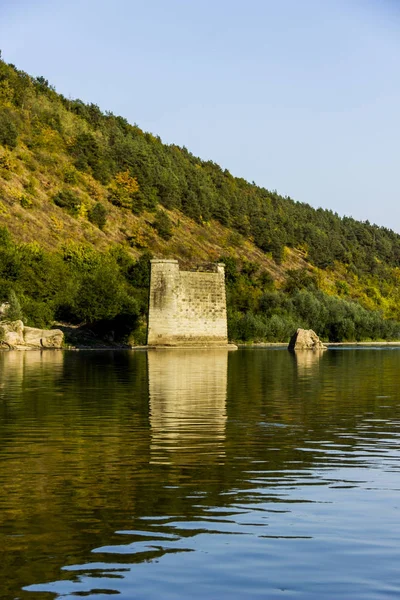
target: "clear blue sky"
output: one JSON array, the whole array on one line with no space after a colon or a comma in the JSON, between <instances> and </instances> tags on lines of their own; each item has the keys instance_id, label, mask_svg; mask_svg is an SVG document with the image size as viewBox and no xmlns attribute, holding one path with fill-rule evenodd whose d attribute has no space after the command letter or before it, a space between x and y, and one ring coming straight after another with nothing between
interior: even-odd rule
<instances>
[{"instance_id":1,"label":"clear blue sky","mask_svg":"<svg viewBox=\"0 0 400 600\"><path fill-rule=\"evenodd\" d=\"M0 0L0 45L4 59L31 74L45 76L63 95L95 103L158 135L166 142L183 145L200 157L213 160L237 175L298 200L390 227L400 232L399 164L400 122L400 0L141 0Z\"/></svg>"}]
</instances>

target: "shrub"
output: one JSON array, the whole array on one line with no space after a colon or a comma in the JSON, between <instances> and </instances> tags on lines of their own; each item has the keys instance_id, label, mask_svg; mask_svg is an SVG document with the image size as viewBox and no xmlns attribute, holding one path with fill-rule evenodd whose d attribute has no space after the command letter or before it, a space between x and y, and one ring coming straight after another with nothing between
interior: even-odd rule
<instances>
[{"instance_id":1,"label":"shrub","mask_svg":"<svg viewBox=\"0 0 400 600\"><path fill-rule=\"evenodd\" d=\"M141 346L147 344L147 323L145 319L142 318L137 320L136 326L130 334L128 338L129 343L134 346Z\"/></svg>"},{"instance_id":2,"label":"shrub","mask_svg":"<svg viewBox=\"0 0 400 600\"><path fill-rule=\"evenodd\" d=\"M18 138L18 131L13 121L9 111L4 111L0 113L0 144L8 147L12 149L16 147Z\"/></svg>"},{"instance_id":3,"label":"shrub","mask_svg":"<svg viewBox=\"0 0 400 600\"><path fill-rule=\"evenodd\" d=\"M30 198L26 196L22 196L20 200L20 203L23 208L27 209L32 208L33 203L31 199Z\"/></svg>"},{"instance_id":4,"label":"shrub","mask_svg":"<svg viewBox=\"0 0 400 600\"><path fill-rule=\"evenodd\" d=\"M28 181L24 182L23 186L25 190L28 194L35 195L36 191L35 186L35 180L32 178L31 177Z\"/></svg>"},{"instance_id":5,"label":"shrub","mask_svg":"<svg viewBox=\"0 0 400 600\"><path fill-rule=\"evenodd\" d=\"M24 302L24 312L25 318L24 323L30 326L45 328L51 326L55 318L53 305L46 301L38 301L31 298L26 298Z\"/></svg>"},{"instance_id":6,"label":"shrub","mask_svg":"<svg viewBox=\"0 0 400 600\"><path fill-rule=\"evenodd\" d=\"M266 335L266 327L265 323L261 317L250 312L244 314L237 312L229 316L228 324L229 338L242 341L259 341L265 339Z\"/></svg>"},{"instance_id":7,"label":"shrub","mask_svg":"<svg viewBox=\"0 0 400 600\"><path fill-rule=\"evenodd\" d=\"M107 219L107 215L108 213L104 205L100 202L96 202L96 203L91 209L88 214L89 221L100 229L103 230L105 226Z\"/></svg>"},{"instance_id":8,"label":"shrub","mask_svg":"<svg viewBox=\"0 0 400 600\"><path fill-rule=\"evenodd\" d=\"M63 178L65 183L75 185L78 181L78 174L76 170L72 167L70 167L65 170Z\"/></svg>"},{"instance_id":9,"label":"shrub","mask_svg":"<svg viewBox=\"0 0 400 600\"><path fill-rule=\"evenodd\" d=\"M15 166L15 162L11 153L10 150L4 150L0 155L0 169L4 170L1 174L2 178L9 180L11 176L10 172L14 170Z\"/></svg>"},{"instance_id":10,"label":"shrub","mask_svg":"<svg viewBox=\"0 0 400 600\"><path fill-rule=\"evenodd\" d=\"M265 289L274 289L274 280L270 273L266 271L264 271L260 274L259 278L259 282L262 288Z\"/></svg>"},{"instance_id":11,"label":"shrub","mask_svg":"<svg viewBox=\"0 0 400 600\"><path fill-rule=\"evenodd\" d=\"M156 230L159 236L168 241L172 236L172 224L170 219L167 213L163 210L157 210L154 221L153 226Z\"/></svg>"},{"instance_id":12,"label":"shrub","mask_svg":"<svg viewBox=\"0 0 400 600\"><path fill-rule=\"evenodd\" d=\"M53 198L54 203L61 208L65 209L68 212L73 215L77 215L81 207L81 201L79 197L70 190L66 189L58 192Z\"/></svg>"}]
</instances>

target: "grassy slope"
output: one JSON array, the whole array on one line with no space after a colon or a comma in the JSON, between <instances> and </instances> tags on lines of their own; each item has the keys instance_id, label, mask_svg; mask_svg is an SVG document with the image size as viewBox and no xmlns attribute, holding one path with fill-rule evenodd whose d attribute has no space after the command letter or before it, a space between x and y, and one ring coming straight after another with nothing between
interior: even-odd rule
<instances>
[{"instance_id":1,"label":"grassy slope","mask_svg":"<svg viewBox=\"0 0 400 600\"><path fill-rule=\"evenodd\" d=\"M22 142L12 151L0 148L0 156L10 167L0 169L0 225L6 225L16 241L23 243L36 243L48 250L53 250L71 242L91 245L100 250L115 244L122 244L135 258L145 249L149 249L155 256L177 258L186 266L194 262L217 261L221 255L228 254L241 261L246 260L257 264L260 269L268 271L277 282L285 280L285 270L306 267L304 252L291 249L286 250L282 265L277 265L269 254L262 252L250 239L246 239L214 220L200 225L177 210L167 211L173 224L173 237L167 241L163 240L152 227L155 213L147 211L138 216L109 202L107 187L101 184L88 174L75 171L71 158L59 149L43 151L39 155L29 150ZM81 197L87 210L98 200L102 201L108 210L107 223L103 231L88 221L85 210L76 218L54 204L52 198L62 187L62 176L68 170L73 171L78 181L72 186L73 191ZM29 207L24 207L24 199L28 199Z\"/></svg>"},{"instance_id":2,"label":"grassy slope","mask_svg":"<svg viewBox=\"0 0 400 600\"><path fill-rule=\"evenodd\" d=\"M58 149L43 151L39 154L28 149L22 142L12 151L0 147L0 155L9 167L0 169L0 225L6 225L16 241L23 243L36 243L50 251L72 242L90 245L101 251L114 244L122 244L133 257L137 257L147 248L157 257L179 258L183 266L204 261L216 261L223 255L229 255L241 261L249 261L256 264L259 269L269 272L275 281L278 288L284 283L287 270L305 268L317 274L320 289L332 295L338 294L335 282L347 281L346 296L371 309L383 309L387 316L398 318L396 303L390 300L396 297L394 285L389 287L385 296L374 285L374 281L365 277L361 280L348 271L345 265L337 263L333 269L321 270L309 264L305 250L286 248L282 265L276 264L269 253L264 253L249 239L235 233L215 220L202 224L197 223L177 210L167 211L173 224L173 237L167 241L163 240L152 227L155 213L145 212L137 216L130 211L113 205L108 199L108 189L88 174L76 172L77 181L72 188L83 200L87 209L97 200L103 201L109 213L106 228L102 231L88 221L85 209L82 215L74 218L53 203L52 197L62 186L63 173L74 168L70 157ZM30 206L25 209L21 204L26 197ZM399 278L398 269L393 269L393 274Z\"/></svg>"}]
</instances>

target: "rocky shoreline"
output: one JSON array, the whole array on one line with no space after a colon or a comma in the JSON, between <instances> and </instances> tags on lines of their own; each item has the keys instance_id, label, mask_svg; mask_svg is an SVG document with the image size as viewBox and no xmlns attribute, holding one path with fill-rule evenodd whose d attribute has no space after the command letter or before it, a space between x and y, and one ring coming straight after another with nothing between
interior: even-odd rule
<instances>
[{"instance_id":1,"label":"rocky shoreline","mask_svg":"<svg viewBox=\"0 0 400 600\"><path fill-rule=\"evenodd\" d=\"M394 346L392 347L400 346L400 341L365 341L361 342L323 342L328 348L333 347L346 347L350 346L354 347L361 346ZM251 347L278 347L287 348L288 344L281 342L253 342L249 343L237 343L238 348Z\"/></svg>"},{"instance_id":2,"label":"rocky shoreline","mask_svg":"<svg viewBox=\"0 0 400 600\"><path fill-rule=\"evenodd\" d=\"M55 349L59 349L63 348L64 336L63 332L58 329L46 330L25 326L21 320L15 321L4 321L0 322L0 347L7 350Z\"/></svg>"},{"instance_id":3,"label":"rocky shoreline","mask_svg":"<svg viewBox=\"0 0 400 600\"><path fill-rule=\"evenodd\" d=\"M47 350L92 351L129 350L143 351L150 348L142 345L132 346L126 344L110 343L97 338L93 334L89 335L80 333L70 339L70 335L66 335L69 329L73 329L60 324L61 328L47 330L25 326L21 320L15 321L0 321L0 350L6 351L15 350L19 351L34 350ZM298 330L292 345L297 341L302 341L303 347L308 347L309 349L343 347L373 347L400 346L400 341L375 341L353 342L327 342L321 343L315 334L304 344L299 332L303 334L303 330ZM234 348L287 348L289 344L276 342L254 342L250 343L237 343ZM296 345L297 350L300 345Z\"/></svg>"}]
</instances>

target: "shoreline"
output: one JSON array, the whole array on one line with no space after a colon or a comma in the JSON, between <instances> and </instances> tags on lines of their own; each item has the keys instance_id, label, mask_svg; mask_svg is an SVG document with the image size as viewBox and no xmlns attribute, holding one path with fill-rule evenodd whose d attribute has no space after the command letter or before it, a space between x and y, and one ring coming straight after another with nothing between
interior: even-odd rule
<instances>
[{"instance_id":1,"label":"shoreline","mask_svg":"<svg viewBox=\"0 0 400 600\"><path fill-rule=\"evenodd\" d=\"M153 346L126 346L122 345L120 346L86 347L78 347L50 348L25 347L13 348L0 348L0 353L5 352L28 352L69 351L73 352L86 351L92 351L96 352L103 351L140 351L178 349L190 349L207 350L214 347L201 346L162 347L158 348ZM367 341L365 342L323 342L327 348L354 347L400 347L400 341L387 341ZM250 348L288 348L288 344L280 342L255 342L253 343L244 343L230 344L226 346L215 347L213 348L226 348L229 352L235 349Z\"/></svg>"},{"instance_id":2,"label":"shoreline","mask_svg":"<svg viewBox=\"0 0 400 600\"><path fill-rule=\"evenodd\" d=\"M326 342L322 342L327 348L331 347L364 346L394 346L392 347L400 346L400 341L376 341L354 342ZM240 348L250 347L286 347L289 345L287 343L273 342L256 342L247 344L243 343L239 343L236 345Z\"/></svg>"}]
</instances>

